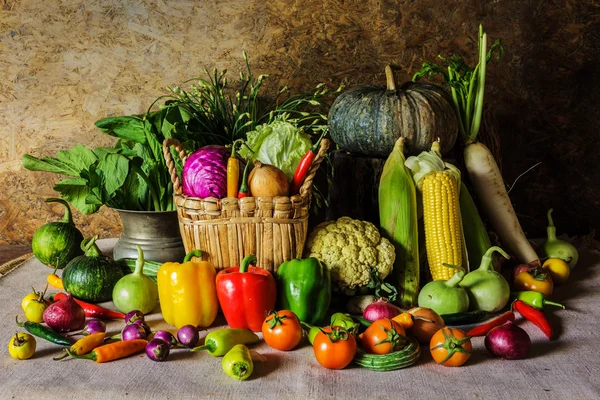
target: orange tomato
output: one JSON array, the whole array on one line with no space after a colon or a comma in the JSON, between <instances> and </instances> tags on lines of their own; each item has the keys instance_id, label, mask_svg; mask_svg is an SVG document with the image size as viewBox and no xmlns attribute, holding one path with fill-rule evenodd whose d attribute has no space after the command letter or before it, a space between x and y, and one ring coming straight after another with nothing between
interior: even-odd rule
<instances>
[{"instance_id":1,"label":"orange tomato","mask_svg":"<svg viewBox=\"0 0 600 400\"><path fill-rule=\"evenodd\" d=\"M292 350L298 345L302 338L302 328L299 320L295 313L289 310L273 311L269 312L262 326L263 337L266 343L273 348L284 351Z\"/></svg>"},{"instance_id":2,"label":"orange tomato","mask_svg":"<svg viewBox=\"0 0 600 400\"><path fill-rule=\"evenodd\" d=\"M349 333L341 327L334 327L327 330L333 329L333 331L324 333L320 331L314 339L313 348L315 357L322 366L329 369L342 369L349 365L355 356L357 347L356 341L353 335Z\"/></svg>"},{"instance_id":3,"label":"orange tomato","mask_svg":"<svg viewBox=\"0 0 600 400\"><path fill-rule=\"evenodd\" d=\"M397 322L387 318L383 318L373 322L360 336L362 348L368 353L375 354L388 354L395 351L401 350L406 344L406 334L404 328Z\"/></svg>"},{"instance_id":4,"label":"orange tomato","mask_svg":"<svg viewBox=\"0 0 600 400\"><path fill-rule=\"evenodd\" d=\"M467 336L465 332L456 328L449 328L445 327L436 332L431 339L430 344L430 351L433 358L437 363L446 366L455 367L463 365L470 357L472 351L471 338Z\"/></svg>"}]
</instances>

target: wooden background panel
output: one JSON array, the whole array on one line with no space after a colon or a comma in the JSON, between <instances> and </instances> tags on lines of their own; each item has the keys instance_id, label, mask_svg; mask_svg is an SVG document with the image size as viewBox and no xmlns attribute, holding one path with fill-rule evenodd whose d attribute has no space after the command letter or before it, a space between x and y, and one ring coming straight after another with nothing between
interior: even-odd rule
<instances>
[{"instance_id":1,"label":"wooden background panel","mask_svg":"<svg viewBox=\"0 0 600 400\"><path fill-rule=\"evenodd\" d=\"M600 138L597 128L600 51L598 47L598 5L592 1L497 0L493 1L312 0L230 1L4 0L0 4L0 120L0 243L27 243L38 225L62 215L61 207L43 204L43 198L55 196L52 186L58 176L21 170L21 154L52 155L79 142L91 147L112 144L114 139L99 133L92 124L101 117L143 112L166 87L202 75L203 68L229 69L233 80L243 66L241 51L247 51L254 72L269 75L263 94L272 94L283 85L306 91L320 81L335 87L342 81L348 86L384 81L383 68L387 62L402 66L398 81L408 80L424 59L433 60L437 54L475 54L477 24L482 21L491 40L502 38L506 50L504 60L489 68L484 137L500 137L503 173L508 184L539 160L542 164L520 179L510 195L527 231L532 235L543 234L545 210L552 205L561 231L586 233L600 222L596 187L600 173L594 161ZM121 228L116 214L106 208L90 217L74 213L86 236L98 233L103 237L118 235Z\"/></svg>"}]
</instances>

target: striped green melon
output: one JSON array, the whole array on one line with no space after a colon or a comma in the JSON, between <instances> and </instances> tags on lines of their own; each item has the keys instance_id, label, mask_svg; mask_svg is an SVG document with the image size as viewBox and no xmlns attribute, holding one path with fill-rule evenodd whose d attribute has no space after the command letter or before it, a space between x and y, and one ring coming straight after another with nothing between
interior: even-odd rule
<instances>
[{"instance_id":1,"label":"striped green melon","mask_svg":"<svg viewBox=\"0 0 600 400\"><path fill-rule=\"evenodd\" d=\"M53 268L61 269L65 267L70 260L84 253L80 246L84 238L81 233L74 224L71 212L67 202L61 199L55 198L47 198L45 202L57 202L62 204L65 208L64 216L61 221L47 223L38 228L34 234L32 240L32 251L38 260L43 264Z\"/></svg>"},{"instance_id":2,"label":"striped green melon","mask_svg":"<svg viewBox=\"0 0 600 400\"><path fill-rule=\"evenodd\" d=\"M408 82L397 89L395 84L392 69L386 66L387 87L382 85L371 85L352 88L339 95L331 107L328 118L330 134L340 149L369 156L386 157L390 154L397 139L404 136L407 140L408 155L417 155L421 152L429 150L433 141L439 138L443 155L451 150L458 136L458 123L450 95L443 89L436 85Z\"/></svg>"},{"instance_id":3,"label":"striped green melon","mask_svg":"<svg viewBox=\"0 0 600 400\"><path fill-rule=\"evenodd\" d=\"M95 243L96 237L82 241L82 247L85 251L85 254L77 257L70 261L64 269L62 275L62 279L65 290L78 299L90 302L101 302L111 300L113 289L115 285L123 275L123 270L120 264L109 257L103 256Z\"/></svg>"}]
</instances>

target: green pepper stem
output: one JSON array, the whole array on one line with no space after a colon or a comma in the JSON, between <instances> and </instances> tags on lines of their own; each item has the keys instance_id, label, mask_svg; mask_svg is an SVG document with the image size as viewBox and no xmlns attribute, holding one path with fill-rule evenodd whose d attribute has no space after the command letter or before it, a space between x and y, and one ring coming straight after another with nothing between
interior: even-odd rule
<instances>
[{"instance_id":1,"label":"green pepper stem","mask_svg":"<svg viewBox=\"0 0 600 400\"><path fill-rule=\"evenodd\" d=\"M58 357L53 358L54 362L55 361L61 360L69 356L69 354L65 351L66 352L62 355Z\"/></svg>"},{"instance_id":2,"label":"green pepper stem","mask_svg":"<svg viewBox=\"0 0 600 400\"><path fill-rule=\"evenodd\" d=\"M216 345L214 341L215 340L208 339L205 343L204 345L198 346L191 349L191 351L197 352L201 351L206 350L210 353L213 353L216 349Z\"/></svg>"},{"instance_id":3,"label":"green pepper stem","mask_svg":"<svg viewBox=\"0 0 600 400\"><path fill-rule=\"evenodd\" d=\"M553 241L557 240L556 233L556 228L553 221L552 214L553 210L552 208L547 212L548 224L547 231L547 235L548 241Z\"/></svg>"},{"instance_id":4,"label":"green pepper stem","mask_svg":"<svg viewBox=\"0 0 600 400\"><path fill-rule=\"evenodd\" d=\"M248 255L243 259L241 264L240 265L239 272L244 273L248 271L248 267L252 264L253 265L255 265L257 261L257 257L254 255Z\"/></svg>"},{"instance_id":5,"label":"green pepper stem","mask_svg":"<svg viewBox=\"0 0 600 400\"><path fill-rule=\"evenodd\" d=\"M563 309L567 308L562 304L555 302L549 300L543 299L543 304L546 305L550 305L562 308Z\"/></svg>"},{"instance_id":6,"label":"green pepper stem","mask_svg":"<svg viewBox=\"0 0 600 400\"><path fill-rule=\"evenodd\" d=\"M200 258L202 255L202 251L200 250L193 250L186 254L186 255L183 261L185 263L191 261L191 258L194 257Z\"/></svg>"},{"instance_id":7,"label":"green pepper stem","mask_svg":"<svg viewBox=\"0 0 600 400\"><path fill-rule=\"evenodd\" d=\"M86 359L96 361L97 359L96 354L93 352L87 353L89 354L79 355L75 354L68 349L65 349L66 352L70 357L78 359Z\"/></svg>"},{"instance_id":8,"label":"green pepper stem","mask_svg":"<svg viewBox=\"0 0 600 400\"><path fill-rule=\"evenodd\" d=\"M65 207L65 209L63 217L60 222L69 223L67 224L74 225L70 208L68 204L65 200L58 198L49 198L44 201L48 203L55 202L57 202L61 204Z\"/></svg>"},{"instance_id":9,"label":"green pepper stem","mask_svg":"<svg viewBox=\"0 0 600 400\"><path fill-rule=\"evenodd\" d=\"M15 317L16 324L20 327L24 327L25 323L20 323L18 320L18 316Z\"/></svg>"},{"instance_id":10,"label":"green pepper stem","mask_svg":"<svg viewBox=\"0 0 600 400\"><path fill-rule=\"evenodd\" d=\"M492 256L494 252L499 252L505 259L510 259L510 257L504 250L497 246L491 246L486 252L483 256L480 265L478 269L481 270L485 270L490 271L494 269L492 263Z\"/></svg>"},{"instance_id":11,"label":"green pepper stem","mask_svg":"<svg viewBox=\"0 0 600 400\"><path fill-rule=\"evenodd\" d=\"M98 238L97 234L96 236L93 237L88 239L84 239L81 244L81 249L85 252L85 256L90 257L97 257L102 255L99 248L98 247L95 242Z\"/></svg>"},{"instance_id":12,"label":"green pepper stem","mask_svg":"<svg viewBox=\"0 0 600 400\"><path fill-rule=\"evenodd\" d=\"M143 252L140 246L136 244L136 246L138 253L138 257L136 261L136 266L134 272L135 275L143 275L144 257Z\"/></svg>"}]
</instances>

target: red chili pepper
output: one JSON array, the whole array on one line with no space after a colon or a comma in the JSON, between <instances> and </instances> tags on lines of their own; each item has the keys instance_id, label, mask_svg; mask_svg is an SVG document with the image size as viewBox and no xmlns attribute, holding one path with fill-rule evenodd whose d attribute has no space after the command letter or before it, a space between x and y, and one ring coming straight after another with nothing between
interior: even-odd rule
<instances>
[{"instance_id":1,"label":"red chili pepper","mask_svg":"<svg viewBox=\"0 0 600 400\"><path fill-rule=\"evenodd\" d=\"M512 304L512 308L520 314L526 319L531 322L536 326L550 339L552 338L553 334L553 330L549 322L542 311L535 308L527 304L520 300L515 300Z\"/></svg>"},{"instance_id":2,"label":"red chili pepper","mask_svg":"<svg viewBox=\"0 0 600 400\"><path fill-rule=\"evenodd\" d=\"M256 256L251 255L244 258L240 266L232 267L222 270L216 276L217 295L223 313L228 324L232 328L250 329L254 332L261 332L263 323L270 309L274 309L276 300L276 282L269 271L249 265L256 262Z\"/></svg>"},{"instance_id":3,"label":"red chili pepper","mask_svg":"<svg viewBox=\"0 0 600 400\"><path fill-rule=\"evenodd\" d=\"M244 198L249 196L248 179L249 166L253 163L247 161L244 171L240 188L237 195L238 199Z\"/></svg>"},{"instance_id":4,"label":"red chili pepper","mask_svg":"<svg viewBox=\"0 0 600 400\"><path fill-rule=\"evenodd\" d=\"M109 319L125 319L125 314L98 306L94 304L87 303L77 299L73 299L84 309L85 316L90 318ZM54 301L59 301L67 297L66 293L59 292L54 295Z\"/></svg>"},{"instance_id":5,"label":"red chili pepper","mask_svg":"<svg viewBox=\"0 0 600 400\"><path fill-rule=\"evenodd\" d=\"M509 321L514 321L515 317L514 313L510 310L497 317L493 319L475 327L468 332L467 336L473 337L480 336L484 336L493 328L504 324Z\"/></svg>"},{"instance_id":6,"label":"red chili pepper","mask_svg":"<svg viewBox=\"0 0 600 400\"><path fill-rule=\"evenodd\" d=\"M326 132L325 130L315 144L303 157L300 161L295 172L290 185L290 195L294 195L299 193L300 188L304 182L312 163L318 152L320 144Z\"/></svg>"}]
</instances>

